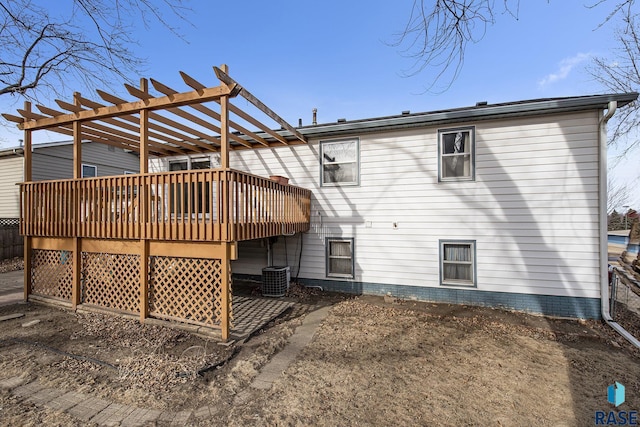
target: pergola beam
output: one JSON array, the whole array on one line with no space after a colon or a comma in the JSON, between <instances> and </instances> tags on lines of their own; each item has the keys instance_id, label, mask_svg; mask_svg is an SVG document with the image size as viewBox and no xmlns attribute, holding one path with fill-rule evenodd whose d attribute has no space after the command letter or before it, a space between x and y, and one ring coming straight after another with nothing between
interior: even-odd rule
<instances>
[{"instance_id":1,"label":"pergola beam","mask_svg":"<svg viewBox=\"0 0 640 427\"><path fill-rule=\"evenodd\" d=\"M158 144L158 146L169 148L169 147L176 148L172 145L182 147L187 150L204 151L204 149L198 147L184 142L185 141L189 142L191 138L186 135L182 134L171 129L156 125L149 124L149 128L161 132L160 134L155 132L149 131L149 136L161 142L154 143L152 139L149 144ZM102 120L103 122L132 132L136 135L140 133L139 120L131 115L118 118L106 118ZM81 108L57 99L55 102L62 108L69 111L80 111ZM80 104L83 105L88 99L80 98ZM177 149L173 151L184 153ZM172 138L167 137L172 136ZM104 106L99 104L97 105Z\"/></svg>"},{"instance_id":2,"label":"pergola beam","mask_svg":"<svg viewBox=\"0 0 640 427\"><path fill-rule=\"evenodd\" d=\"M308 142L306 137L299 133L296 129L283 119L279 115L269 108L247 90L236 82L222 70L220 68L213 66L214 70L219 80L224 83L231 86L239 87L240 89L238 93L257 108L285 129L292 133L296 138L305 143Z\"/></svg>"},{"instance_id":3,"label":"pergola beam","mask_svg":"<svg viewBox=\"0 0 640 427\"><path fill-rule=\"evenodd\" d=\"M164 124L190 133L204 140L210 141L213 144L219 144L219 138L205 134L173 120L167 118L157 113L150 113L150 119ZM127 101L105 92L98 90L97 92L102 99L117 105ZM194 144L203 150L195 150L196 152L211 151L217 151L210 145L198 139L190 138L190 139ZM134 89L134 92L139 89L129 86ZM172 109L166 109L169 111ZM133 119L137 122L137 119Z\"/></svg>"},{"instance_id":4,"label":"pergola beam","mask_svg":"<svg viewBox=\"0 0 640 427\"><path fill-rule=\"evenodd\" d=\"M151 78L154 89L163 94L157 97L150 93L147 84L141 84L140 88L125 84L125 89L139 100L129 101L99 90L98 95L106 102L100 103L83 97L78 93L74 94L74 103L55 100L62 111L44 106L37 106L43 114L22 110L17 110L24 117L8 114L2 114L6 120L16 123L20 129L27 131L44 129L73 137L74 123L81 123L83 139L140 152L140 113L148 111L145 135L149 145L150 153L158 156L195 154L209 152L220 152L224 134L233 144L227 149L249 149L274 146L273 139L282 144L307 143L306 138L253 95L231 78L225 68L213 67L220 82L219 86L209 87L181 71L181 78L191 90L181 93ZM236 95L241 95L256 108L300 140L294 142L290 136L285 137L278 131L229 102ZM223 119L220 109L206 105L207 101L220 104L223 96L227 101L226 112L234 115L240 120ZM252 132L244 122L256 127ZM187 112L186 106L193 108L194 112ZM179 118L169 118L167 112Z\"/></svg>"},{"instance_id":5,"label":"pergola beam","mask_svg":"<svg viewBox=\"0 0 640 427\"><path fill-rule=\"evenodd\" d=\"M45 129L76 121L99 120L103 118L112 117L130 113L137 113L143 109L155 110L181 106L195 103L199 103L213 101L224 95L229 95L232 89L225 85L208 88L202 91L194 91L156 98L132 102L90 110L86 110L79 113L73 113L51 118L45 118L35 121L30 121L22 123L19 128L23 130L28 130Z\"/></svg>"},{"instance_id":6,"label":"pergola beam","mask_svg":"<svg viewBox=\"0 0 640 427\"><path fill-rule=\"evenodd\" d=\"M190 105L190 107L220 122L221 118L220 114L211 109L200 104L193 104L195 105ZM231 127L236 129L248 136L250 136L263 145L268 146L268 143L258 135L244 128L240 125L232 121L229 122ZM178 92L154 79L150 79L152 84L157 91L165 94L166 95L170 95ZM230 137L247 148L252 148L252 145L237 135L231 133ZM197 87L193 89L199 90Z\"/></svg>"}]
</instances>

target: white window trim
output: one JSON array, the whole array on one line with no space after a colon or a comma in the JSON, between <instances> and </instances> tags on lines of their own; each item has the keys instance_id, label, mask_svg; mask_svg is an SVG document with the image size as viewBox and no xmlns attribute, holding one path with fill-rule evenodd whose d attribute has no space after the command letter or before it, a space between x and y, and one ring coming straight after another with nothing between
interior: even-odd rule
<instances>
[{"instance_id":1,"label":"white window trim","mask_svg":"<svg viewBox=\"0 0 640 427\"><path fill-rule=\"evenodd\" d=\"M95 172L95 176L93 177L98 177L98 169L96 165L82 163L81 167L82 177L83 178L85 178L84 173L84 168L87 167L94 168Z\"/></svg>"},{"instance_id":2,"label":"white window trim","mask_svg":"<svg viewBox=\"0 0 640 427\"><path fill-rule=\"evenodd\" d=\"M475 181L475 157L476 143L475 126L466 126L466 127L439 129L438 132L438 182ZM458 132L468 132L470 139L470 150L469 154L470 160L470 172L469 176L453 177L443 177L443 160L448 157L452 157L457 156L462 157L468 154L465 153L455 154L443 154L443 135L448 134L456 133Z\"/></svg>"},{"instance_id":3,"label":"white window trim","mask_svg":"<svg viewBox=\"0 0 640 427\"><path fill-rule=\"evenodd\" d=\"M346 139L328 140L320 141L319 144L320 172L320 179L321 187L353 186L358 186L360 183L360 138L348 138ZM356 164L356 176L355 181L343 182L324 182L324 170L325 162L323 145L346 143L348 142L356 142L356 158L350 161L334 162L329 162L325 164Z\"/></svg>"},{"instance_id":4,"label":"white window trim","mask_svg":"<svg viewBox=\"0 0 640 427\"><path fill-rule=\"evenodd\" d=\"M440 286L457 286L471 288L477 287L477 268L476 245L476 240L458 240L448 239L439 241L439 260L440 282ZM471 261L468 262L458 261L449 262L452 264L464 264L471 265L472 271L471 273L472 281L454 280L446 280L444 276L444 268L445 262L444 257L445 253L444 249L446 244L465 245L470 245Z\"/></svg>"},{"instance_id":5,"label":"white window trim","mask_svg":"<svg viewBox=\"0 0 640 427\"><path fill-rule=\"evenodd\" d=\"M180 156L172 157L166 160L165 170L170 172L170 163L178 163L187 162L187 170L192 170L192 163L195 163L205 161L209 161L211 167L215 169L220 167L220 158L213 154L204 154L206 155L186 156ZM212 167L216 165L219 166Z\"/></svg>"},{"instance_id":6,"label":"white window trim","mask_svg":"<svg viewBox=\"0 0 640 427\"><path fill-rule=\"evenodd\" d=\"M354 238L327 237L325 247L325 273L326 277L331 278L347 279L351 279L355 278L355 261ZM334 273L330 272L330 259L351 259L351 274L346 274ZM345 242L350 244L351 253L351 257L341 256L330 256L330 242Z\"/></svg>"}]
</instances>

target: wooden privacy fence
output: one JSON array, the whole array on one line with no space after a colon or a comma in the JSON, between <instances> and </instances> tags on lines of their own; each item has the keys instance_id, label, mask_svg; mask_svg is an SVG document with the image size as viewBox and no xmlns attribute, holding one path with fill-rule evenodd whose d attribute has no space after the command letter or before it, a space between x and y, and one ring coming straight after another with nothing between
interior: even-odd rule
<instances>
[{"instance_id":1,"label":"wooden privacy fence","mask_svg":"<svg viewBox=\"0 0 640 427\"><path fill-rule=\"evenodd\" d=\"M32 236L100 238L113 239L143 239L177 241L239 241L307 231L310 223L310 190L288 185L283 185L269 179L234 170L211 169L53 181L29 182L21 185L22 210L23 214L22 234Z\"/></svg>"},{"instance_id":2,"label":"wooden privacy fence","mask_svg":"<svg viewBox=\"0 0 640 427\"><path fill-rule=\"evenodd\" d=\"M20 233L20 222L18 218L0 218L0 260L10 259L16 257L23 257L23 238Z\"/></svg>"}]
</instances>

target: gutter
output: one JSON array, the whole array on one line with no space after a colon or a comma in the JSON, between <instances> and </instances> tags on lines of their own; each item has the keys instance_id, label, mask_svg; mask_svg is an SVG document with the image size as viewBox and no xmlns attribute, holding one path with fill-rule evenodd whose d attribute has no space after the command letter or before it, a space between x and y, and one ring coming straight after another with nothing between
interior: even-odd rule
<instances>
[{"instance_id":1,"label":"gutter","mask_svg":"<svg viewBox=\"0 0 640 427\"><path fill-rule=\"evenodd\" d=\"M599 193L600 208L599 211L600 224L600 252L601 312L603 320L613 329L621 335L635 347L640 348L640 341L611 318L609 307L608 257L607 214L607 135L606 126L608 121L615 113L618 105L617 101L609 101L607 112L601 118L599 122Z\"/></svg>"}]
</instances>

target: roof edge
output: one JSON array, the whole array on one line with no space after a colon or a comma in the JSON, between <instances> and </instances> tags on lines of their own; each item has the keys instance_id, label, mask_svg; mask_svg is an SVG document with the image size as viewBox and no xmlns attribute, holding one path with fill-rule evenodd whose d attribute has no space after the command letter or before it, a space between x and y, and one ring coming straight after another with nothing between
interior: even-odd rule
<instances>
[{"instance_id":1,"label":"roof edge","mask_svg":"<svg viewBox=\"0 0 640 427\"><path fill-rule=\"evenodd\" d=\"M298 127L299 132L308 137L322 137L359 132L372 132L377 131L420 127L473 120L484 120L558 113L591 110L603 110L608 108L610 102L614 101L618 103L618 107L623 107L635 101L639 97L637 92L595 95L555 98L537 99L495 104L481 105L445 110L349 121L336 123L330 123ZM289 132L283 132L283 135L289 137Z\"/></svg>"}]
</instances>

